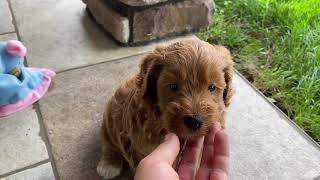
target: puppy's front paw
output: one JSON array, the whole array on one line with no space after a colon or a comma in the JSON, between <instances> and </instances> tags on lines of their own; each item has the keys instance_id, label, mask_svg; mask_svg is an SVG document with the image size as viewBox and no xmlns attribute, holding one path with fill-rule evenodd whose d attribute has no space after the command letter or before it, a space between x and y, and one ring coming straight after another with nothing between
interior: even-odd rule
<instances>
[{"instance_id":1,"label":"puppy's front paw","mask_svg":"<svg viewBox=\"0 0 320 180\"><path fill-rule=\"evenodd\" d=\"M122 169L122 166L121 165L117 165L107 164L109 163L105 160L101 160L98 165L97 167L97 171L99 175L106 179L111 179L119 175Z\"/></svg>"}]
</instances>

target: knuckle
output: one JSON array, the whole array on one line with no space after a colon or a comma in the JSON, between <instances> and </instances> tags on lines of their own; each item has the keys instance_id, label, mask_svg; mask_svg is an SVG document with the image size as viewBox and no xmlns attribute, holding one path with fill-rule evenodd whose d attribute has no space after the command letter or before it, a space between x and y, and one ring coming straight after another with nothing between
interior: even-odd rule
<instances>
[{"instance_id":1,"label":"knuckle","mask_svg":"<svg viewBox=\"0 0 320 180\"><path fill-rule=\"evenodd\" d=\"M142 159L138 165L138 167L146 167L150 165L151 164L150 160L146 157L147 158Z\"/></svg>"}]
</instances>

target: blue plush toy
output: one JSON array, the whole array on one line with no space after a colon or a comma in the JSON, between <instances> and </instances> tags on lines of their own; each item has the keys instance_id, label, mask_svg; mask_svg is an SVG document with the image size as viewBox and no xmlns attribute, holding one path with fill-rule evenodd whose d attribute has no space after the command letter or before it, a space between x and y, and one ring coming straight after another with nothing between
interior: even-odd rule
<instances>
[{"instance_id":1,"label":"blue plush toy","mask_svg":"<svg viewBox=\"0 0 320 180\"><path fill-rule=\"evenodd\" d=\"M38 100L45 94L49 87L52 79L55 74L52 70L47 69L31 68L24 67L23 60L26 53L26 49L21 42L15 40L11 40L7 42L0 42L0 117L8 116L17 112L31 105Z\"/></svg>"}]
</instances>

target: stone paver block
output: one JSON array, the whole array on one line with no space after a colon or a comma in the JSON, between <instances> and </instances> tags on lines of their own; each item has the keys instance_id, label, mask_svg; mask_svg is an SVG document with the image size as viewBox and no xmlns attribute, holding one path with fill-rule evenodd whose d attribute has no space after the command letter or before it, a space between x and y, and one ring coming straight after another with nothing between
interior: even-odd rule
<instances>
[{"instance_id":1,"label":"stone paver block","mask_svg":"<svg viewBox=\"0 0 320 180\"><path fill-rule=\"evenodd\" d=\"M122 44L128 45L144 44L156 39L160 39L169 36L178 35L182 33L190 32L208 27L210 25L214 8L214 4L212 0L187 0L179 1L173 0L152 6L146 6L140 7L125 5L116 0L88 0L86 1L89 12L93 15L95 20L99 24L119 42ZM152 2L145 0L138 0L141 2ZM134 1L126 1L129 2L134 3ZM160 2L159 0L153 2Z\"/></svg>"},{"instance_id":2,"label":"stone paver block","mask_svg":"<svg viewBox=\"0 0 320 180\"><path fill-rule=\"evenodd\" d=\"M114 61L85 68L61 73L55 77L55 84L53 90L46 95L40 102L40 106L48 134L57 168L61 179L100 179L96 172L96 168L100 155L100 129L102 117L107 99L111 96L119 84L119 82L135 72L138 68L137 65L142 56L137 57L131 57L125 60L119 61Z\"/></svg>"},{"instance_id":3,"label":"stone paver block","mask_svg":"<svg viewBox=\"0 0 320 180\"><path fill-rule=\"evenodd\" d=\"M12 18L8 4L6 0L1 0L0 3L0 34L11 32L15 31L14 30L14 27L12 22Z\"/></svg>"},{"instance_id":4,"label":"stone paver block","mask_svg":"<svg viewBox=\"0 0 320 180\"><path fill-rule=\"evenodd\" d=\"M167 5L155 8L147 9L143 11L135 13L133 19L133 40L138 42L142 41L148 41L162 37L168 34L181 32L190 31L197 29L206 28L211 22L212 13L213 9L213 5L212 0L187 0L174 4L167 4Z\"/></svg>"},{"instance_id":5,"label":"stone paver block","mask_svg":"<svg viewBox=\"0 0 320 180\"><path fill-rule=\"evenodd\" d=\"M131 6L142 6L151 5L163 2L167 2L169 0L119 0L119 1Z\"/></svg>"},{"instance_id":6,"label":"stone paver block","mask_svg":"<svg viewBox=\"0 0 320 180\"><path fill-rule=\"evenodd\" d=\"M129 21L127 17L124 17L119 14L107 6L105 6L104 2L100 0L91 0L87 2L87 4L89 9L96 9L93 11L91 11L92 15L95 17L96 21L100 24L111 33L113 37L122 43L127 43L129 40Z\"/></svg>"},{"instance_id":7,"label":"stone paver block","mask_svg":"<svg viewBox=\"0 0 320 180\"><path fill-rule=\"evenodd\" d=\"M296 127L269 103L239 76L235 76L234 82L236 89L235 95L228 112L228 128L231 135L231 179L285 179L302 179L312 179L320 175L320 148L303 135L301 130Z\"/></svg>"},{"instance_id":8,"label":"stone paver block","mask_svg":"<svg viewBox=\"0 0 320 180\"><path fill-rule=\"evenodd\" d=\"M2 180L54 180L55 178L52 170L51 163L46 163L30 169L8 176L1 179Z\"/></svg>"},{"instance_id":9,"label":"stone paver block","mask_svg":"<svg viewBox=\"0 0 320 180\"><path fill-rule=\"evenodd\" d=\"M39 134L40 132L40 128L36 112L30 107L18 113L11 117L1 118L0 119L0 175L37 163L44 160L48 159L48 155L45 144L42 140Z\"/></svg>"},{"instance_id":10,"label":"stone paver block","mask_svg":"<svg viewBox=\"0 0 320 180\"><path fill-rule=\"evenodd\" d=\"M78 0L57 1L51 0L11 0L13 10L15 14L18 26L22 40L28 49L27 57L29 66L51 68L56 71L60 71L121 58L143 53L151 50L155 44L144 46L123 48L116 44L105 33L102 29L97 26L89 16L85 9L85 4Z\"/></svg>"}]
</instances>

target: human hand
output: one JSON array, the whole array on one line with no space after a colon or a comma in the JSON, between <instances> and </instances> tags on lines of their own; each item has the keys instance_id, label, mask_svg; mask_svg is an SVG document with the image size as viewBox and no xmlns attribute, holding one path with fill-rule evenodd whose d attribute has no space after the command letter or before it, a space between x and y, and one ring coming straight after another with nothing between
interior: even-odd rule
<instances>
[{"instance_id":1,"label":"human hand","mask_svg":"<svg viewBox=\"0 0 320 180\"><path fill-rule=\"evenodd\" d=\"M178 137L172 133L167 135L164 142L157 147L151 154L146 157L139 163L134 179L139 180L190 180L194 179L199 180L224 180L228 179L229 161L229 143L228 136L226 132L219 123L215 123L210 129L209 134L204 138L199 138L188 141L182 155L180 164L178 166L176 172L172 166L180 150L180 145ZM199 165L201 150L202 152L202 156L199 168Z\"/></svg>"}]
</instances>

